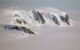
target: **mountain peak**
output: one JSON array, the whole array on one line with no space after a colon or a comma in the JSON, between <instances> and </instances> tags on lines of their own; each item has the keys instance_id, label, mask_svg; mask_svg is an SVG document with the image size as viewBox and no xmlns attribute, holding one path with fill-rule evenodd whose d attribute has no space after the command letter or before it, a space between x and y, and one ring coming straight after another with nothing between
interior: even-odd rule
<instances>
[{"instance_id":1,"label":"mountain peak","mask_svg":"<svg viewBox=\"0 0 80 50\"><path fill-rule=\"evenodd\" d=\"M68 21L70 21L67 13L58 9L52 8L48 8L50 7L46 8L42 8L34 9L27 11L21 11L23 10L19 11L21 10L17 11L18 12L13 14L16 14L13 16L17 16L12 20L12 24L25 25L35 26L42 25L46 23L48 24L52 23L58 25L60 25L64 23L68 25L70 25L70 22Z\"/></svg>"},{"instance_id":2,"label":"mountain peak","mask_svg":"<svg viewBox=\"0 0 80 50\"><path fill-rule=\"evenodd\" d=\"M7 13L11 15L9 15L11 18L11 23L10 24L12 25L7 25L6 28L7 30L7 28L11 30L12 29L13 30L17 29L15 30L20 30L21 32L21 30L26 33L26 32L32 34L33 34L35 33L31 30L29 29L33 28L37 28L37 27L46 25L53 26L67 26L65 25L69 26L70 25L70 21L69 17L67 13L58 9L52 8L47 7L49 8L41 8L29 10L24 10L18 9L20 10L16 9L18 10L14 9L16 10L12 10L12 13L11 10Z\"/></svg>"}]
</instances>

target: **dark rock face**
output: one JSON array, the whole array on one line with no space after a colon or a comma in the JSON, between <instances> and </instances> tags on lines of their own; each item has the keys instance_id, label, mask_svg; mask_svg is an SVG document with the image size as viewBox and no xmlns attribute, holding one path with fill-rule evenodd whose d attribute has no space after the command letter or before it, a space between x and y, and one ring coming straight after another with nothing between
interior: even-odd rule
<instances>
[{"instance_id":1,"label":"dark rock face","mask_svg":"<svg viewBox=\"0 0 80 50\"><path fill-rule=\"evenodd\" d=\"M23 24L21 23L26 24L28 23L24 20L22 19L16 19L16 22L20 24Z\"/></svg>"},{"instance_id":2,"label":"dark rock face","mask_svg":"<svg viewBox=\"0 0 80 50\"><path fill-rule=\"evenodd\" d=\"M51 14L47 14L49 19L53 21L55 24L60 25L59 21L56 16Z\"/></svg>"},{"instance_id":3,"label":"dark rock face","mask_svg":"<svg viewBox=\"0 0 80 50\"><path fill-rule=\"evenodd\" d=\"M22 29L25 33L34 34L36 34L34 32L29 29L28 29L24 27L22 27Z\"/></svg>"},{"instance_id":4,"label":"dark rock face","mask_svg":"<svg viewBox=\"0 0 80 50\"><path fill-rule=\"evenodd\" d=\"M23 33L35 34L34 32L29 29L25 27L13 25L6 25L4 28L8 30L17 30L25 32Z\"/></svg>"},{"instance_id":5,"label":"dark rock face","mask_svg":"<svg viewBox=\"0 0 80 50\"><path fill-rule=\"evenodd\" d=\"M66 17L60 16L61 20L69 25L70 25L69 20L69 18L67 14L64 16Z\"/></svg>"},{"instance_id":6,"label":"dark rock face","mask_svg":"<svg viewBox=\"0 0 80 50\"><path fill-rule=\"evenodd\" d=\"M41 19L42 24L46 23L45 22L44 18L42 17L42 13L41 15L38 11L39 19Z\"/></svg>"},{"instance_id":7,"label":"dark rock face","mask_svg":"<svg viewBox=\"0 0 80 50\"><path fill-rule=\"evenodd\" d=\"M57 18L56 18L54 15L53 20L55 23L55 24L60 25L60 24Z\"/></svg>"},{"instance_id":8,"label":"dark rock face","mask_svg":"<svg viewBox=\"0 0 80 50\"><path fill-rule=\"evenodd\" d=\"M20 17L18 14L15 14L15 16Z\"/></svg>"},{"instance_id":9,"label":"dark rock face","mask_svg":"<svg viewBox=\"0 0 80 50\"><path fill-rule=\"evenodd\" d=\"M34 17L36 21L38 21L40 23L44 24L45 22L45 21L42 14L37 11L32 11Z\"/></svg>"}]
</instances>

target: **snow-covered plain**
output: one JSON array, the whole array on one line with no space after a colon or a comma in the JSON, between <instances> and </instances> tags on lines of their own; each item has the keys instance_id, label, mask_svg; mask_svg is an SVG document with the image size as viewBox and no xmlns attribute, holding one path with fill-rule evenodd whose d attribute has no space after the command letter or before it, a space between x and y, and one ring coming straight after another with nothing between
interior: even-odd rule
<instances>
[{"instance_id":1,"label":"snow-covered plain","mask_svg":"<svg viewBox=\"0 0 80 50\"><path fill-rule=\"evenodd\" d=\"M12 20L12 17L10 16L14 15L14 11L11 10L13 9L1 9L0 12L0 50L79 50L80 48L80 32L79 34L80 30L80 21L79 23L80 20L75 20L80 18L75 18L76 16L80 16L78 15L74 15L79 13L80 12L76 13L71 12L73 11L67 11L67 13L68 13L71 20L71 25L67 27L68 26L61 25L63 26L58 26L54 25L56 26L51 26L51 24L49 25L40 26L39 28L37 27L29 27L29 28L37 33L38 34L33 35L25 34L24 32L15 30L14 31L12 30L5 30L3 27L5 26L3 25L10 24Z\"/></svg>"}]
</instances>

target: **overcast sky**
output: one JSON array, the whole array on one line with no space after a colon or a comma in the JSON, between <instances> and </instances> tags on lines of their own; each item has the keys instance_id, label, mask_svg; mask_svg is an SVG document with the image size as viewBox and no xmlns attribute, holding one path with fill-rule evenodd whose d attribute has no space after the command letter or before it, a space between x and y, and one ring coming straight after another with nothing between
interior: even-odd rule
<instances>
[{"instance_id":1,"label":"overcast sky","mask_svg":"<svg viewBox=\"0 0 80 50\"><path fill-rule=\"evenodd\" d=\"M80 9L80 0L0 0L0 8L3 7L25 7L30 8L43 7L53 7L63 9Z\"/></svg>"}]
</instances>

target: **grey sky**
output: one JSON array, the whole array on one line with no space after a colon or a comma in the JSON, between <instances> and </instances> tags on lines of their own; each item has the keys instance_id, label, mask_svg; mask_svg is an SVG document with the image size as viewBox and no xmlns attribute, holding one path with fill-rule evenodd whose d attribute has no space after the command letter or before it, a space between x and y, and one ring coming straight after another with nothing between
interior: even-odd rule
<instances>
[{"instance_id":1,"label":"grey sky","mask_svg":"<svg viewBox=\"0 0 80 50\"><path fill-rule=\"evenodd\" d=\"M80 0L0 0L0 7L26 7L30 8L41 7L54 7L64 9L80 9Z\"/></svg>"}]
</instances>

